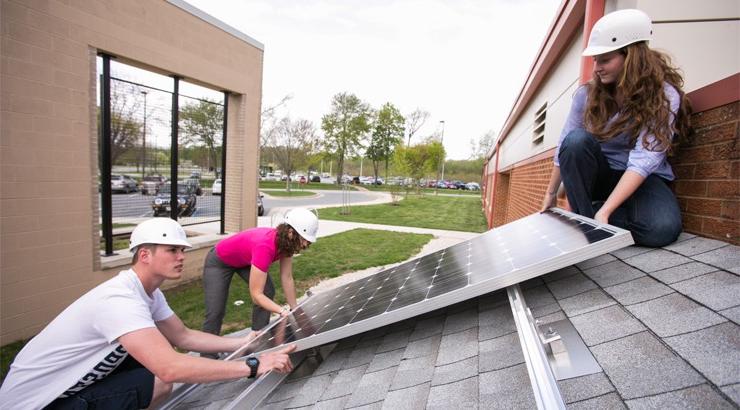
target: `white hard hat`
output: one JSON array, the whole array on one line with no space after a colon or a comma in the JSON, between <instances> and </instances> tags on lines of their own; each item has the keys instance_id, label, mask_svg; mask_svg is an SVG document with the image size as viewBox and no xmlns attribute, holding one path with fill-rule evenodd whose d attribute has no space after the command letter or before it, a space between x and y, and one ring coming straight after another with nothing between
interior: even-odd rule
<instances>
[{"instance_id":1,"label":"white hard hat","mask_svg":"<svg viewBox=\"0 0 740 410\"><path fill-rule=\"evenodd\" d=\"M599 19L595 24L592 29L586 49L582 53L583 56L591 56L598 55L610 52L640 41L649 41L652 36L652 23L650 17L645 13L636 9L623 9L608 14Z\"/></svg>"},{"instance_id":2,"label":"white hard hat","mask_svg":"<svg viewBox=\"0 0 740 410\"><path fill-rule=\"evenodd\" d=\"M307 209L303 208L296 208L287 212L284 218L284 222L290 226L305 239L310 242L315 242L318 228L318 218L314 213Z\"/></svg>"},{"instance_id":3,"label":"white hard hat","mask_svg":"<svg viewBox=\"0 0 740 410\"><path fill-rule=\"evenodd\" d=\"M169 218L155 218L147 220L139 224L133 231L130 237L130 241L129 250L132 250L138 246L144 244L176 245L189 247L193 246L187 240L186 234L179 223Z\"/></svg>"}]
</instances>

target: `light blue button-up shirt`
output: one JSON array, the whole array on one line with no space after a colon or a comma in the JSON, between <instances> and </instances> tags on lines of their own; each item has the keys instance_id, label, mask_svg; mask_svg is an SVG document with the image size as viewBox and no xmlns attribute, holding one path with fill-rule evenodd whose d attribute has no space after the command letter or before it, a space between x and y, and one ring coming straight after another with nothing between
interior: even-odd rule
<instances>
[{"instance_id":1,"label":"light blue button-up shirt","mask_svg":"<svg viewBox=\"0 0 740 410\"><path fill-rule=\"evenodd\" d=\"M648 134L646 130L642 130L634 146L630 146L628 133L622 133L609 140L601 142L601 149L609 164L610 168L617 170L631 170L645 177L654 174L670 181L675 178L671 167L667 160L666 151L654 151L644 147L643 141L647 139L650 147L655 141L654 134ZM587 86L581 86L576 90L568 117L561 133L554 158L555 165L559 166L558 155L563 138L575 129L584 128L584 114L588 92ZM670 84L664 82L664 92L669 103L671 112L669 120L672 126L680 105L680 96L677 90ZM620 113L616 113L609 121L614 121Z\"/></svg>"}]
</instances>

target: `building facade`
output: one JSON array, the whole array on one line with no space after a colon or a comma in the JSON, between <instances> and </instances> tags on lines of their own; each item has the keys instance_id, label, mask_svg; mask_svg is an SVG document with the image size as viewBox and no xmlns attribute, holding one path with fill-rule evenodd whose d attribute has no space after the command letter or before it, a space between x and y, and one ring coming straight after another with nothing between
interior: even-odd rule
<instances>
[{"instance_id":1,"label":"building facade","mask_svg":"<svg viewBox=\"0 0 740 410\"><path fill-rule=\"evenodd\" d=\"M76 298L125 267L131 256L125 254L116 261L101 257L98 194L98 127L96 117L96 56L105 53L124 63L182 79L217 90L229 91L227 168L226 230L235 231L256 225L256 207L259 121L262 89L263 44L181 1L49 0L2 0L1 18L2 36L2 81L0 92L2 106L0 142L2 157L0 212L0 345L34 335ZM204 255L216 238L199 237L194 241L197 245L189 257L185 275L191 278L199 273Z\"/></svg>"}]
</instances>

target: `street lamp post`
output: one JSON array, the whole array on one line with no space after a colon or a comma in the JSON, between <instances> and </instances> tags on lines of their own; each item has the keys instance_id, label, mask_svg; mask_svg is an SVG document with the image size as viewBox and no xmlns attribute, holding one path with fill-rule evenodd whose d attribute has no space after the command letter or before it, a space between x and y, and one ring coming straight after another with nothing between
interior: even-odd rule
<instances>
[{"instance_id":1,"label":"street lamp post","mask_svg":"<svg viewBox=\"0 0 740 410\"><path fill-rule=\"evenodd\" d=\"M142 179L146 174L146 130L147 108L147 95L148 91L142 90L141 92L144 97L144 107L143 130L143 138L142 159Z\"/></svg>"},{"instance_id":2,"label":"street lamp post","mask_svg":"<svg viewBox=\"0 0 740 410\"><path fill-rule=\"evenodd\" d=\"M444 152L444 127L445 121L441 119L440 123L442 127L440 142L442 146L443 152L441 171L441 177L436 181L435 186L435 196L437 195L440 181L444 181L444 161L445 157ZM438 174L438 178L440 176L439 172ZM439 166L438 168L438 173L439 171Z\"/></svg>"},{"instance_id":3,"label":"street lamp post","mask_svg":"<svg viewBox=\"0 0 740 410\"><path fill-rule=\"evenodd\" d=\"M441 142L443 150L442 165L441 179L444 180L445 164L445 160L446 154L444 150L444 142L443 144L444 136L444 132L445 122L443 119L440 123L442 127L441 134Z\"/></svg>"}]
</instances>

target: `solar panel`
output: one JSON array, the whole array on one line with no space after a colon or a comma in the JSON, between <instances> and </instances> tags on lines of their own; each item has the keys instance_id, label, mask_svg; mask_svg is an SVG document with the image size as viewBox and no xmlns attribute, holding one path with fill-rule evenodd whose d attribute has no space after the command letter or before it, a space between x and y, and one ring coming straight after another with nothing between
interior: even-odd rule
<instances>
[{"instance_id":1,"label":"solar panel","mask_svg":"<svg viewBox=\"0 0 740 410\"><path fill-rule=\"evenodd\" d=\"M298 351L321 345L491 292L523 281L632 244L630 232L608 225L600 224L591 219L554 208L546 212L531 215L487 232L467 241L383 271L332 290L315 295L293 311L291 315L276 322L254 341L240 351L240 355L271 350L287 343L296 343Z\"/></svg>"},{"instance_id":2,"label":"solar panel","mask_svg":"<svg viewBox=\"0 0 740 410\"><path fill-rule=\"evenodd\" d=\"M299 351L326 344L479 296L633 244L631 234L625 230L555 208L545 212L534 214L489 231L474 238L325 292L311 296L288 316L272 323L260 336L228 357L235 358L249 354L274 350L287 343L295 343ZM197 386L181 386L165 408L173 407Z\"/></svg>"}]
</instances>

